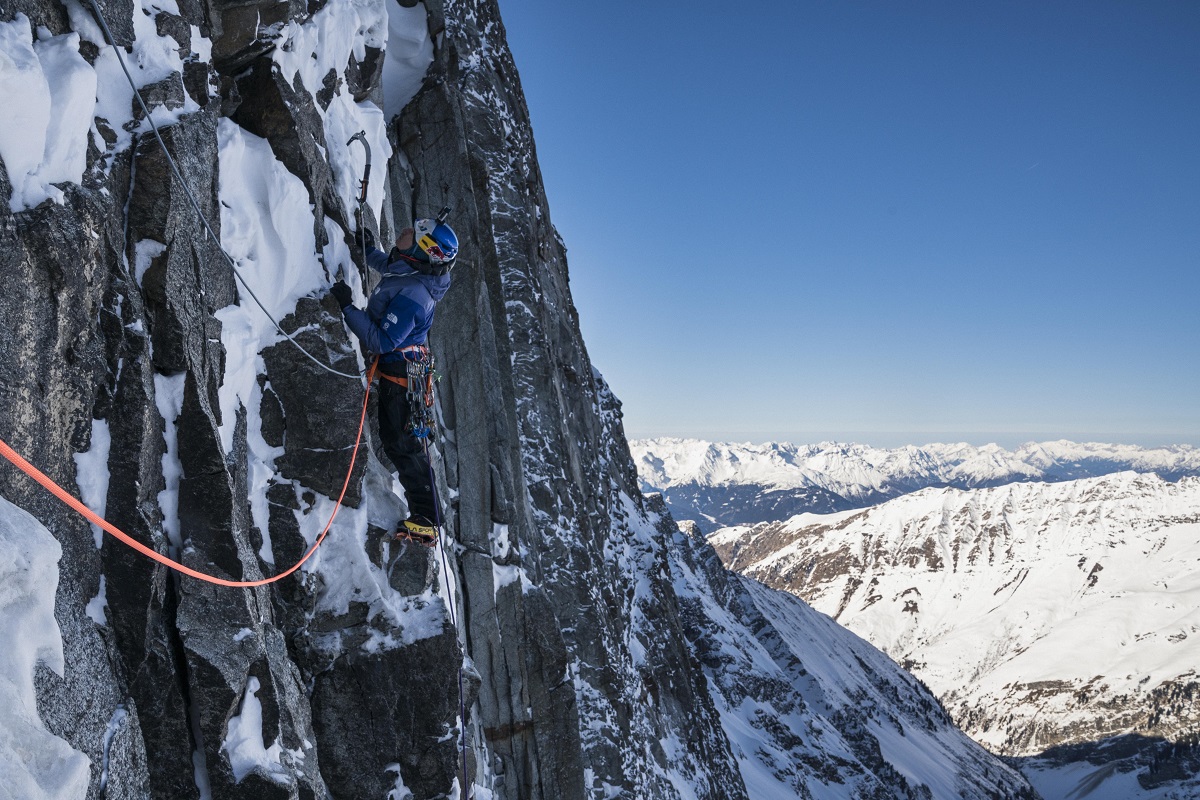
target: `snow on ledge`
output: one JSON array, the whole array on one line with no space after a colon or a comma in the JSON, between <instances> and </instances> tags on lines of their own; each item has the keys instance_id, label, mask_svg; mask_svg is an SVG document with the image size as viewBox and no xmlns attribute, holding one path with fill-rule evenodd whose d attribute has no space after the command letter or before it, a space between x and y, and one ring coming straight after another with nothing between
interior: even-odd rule
<instances>
[{"instance_id":1,"label":"snow on ledge","mask_svg":"<svg viewBox=\"0 0 1200 800\"><path fill-rule=\"evenodd\" d=\"M0 116L0 155L7 169L12 189L9 209L15 214L49 199L61 204L65 197L55 183L80 183L86 168L87 144L96 102L97 74L79 53L79 34L73 33L52 37L42 28L35 39L29 18L19 12L13 21L0 24L0 95L5 99L5 114Z\"/></svg>"},{"instance_id":2,"label":"snow on ledge","mask_svg":"<svg viewBox=\"0 0 1200 800\"><path fill-rule=\"evenodd\" d=\"M244 777L257 768L267 777L282 784L288 780L288 770L281 764L282 747L277 739L269 748L265 744L262 726L262 706L256 695L262 685L257 677L250 677L238 715L229 720L226 738L220 749L227 754L236 783L240 783Z\"/></svg>"}]
</instances>

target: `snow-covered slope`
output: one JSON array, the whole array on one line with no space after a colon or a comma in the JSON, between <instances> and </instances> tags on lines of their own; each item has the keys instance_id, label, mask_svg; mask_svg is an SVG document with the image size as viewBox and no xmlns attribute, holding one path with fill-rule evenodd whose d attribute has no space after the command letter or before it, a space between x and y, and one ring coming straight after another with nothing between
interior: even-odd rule
<instances>
[{"instance_id":1,"label":"snow-covered slope","mask_svg":"<svg viewBox=\"0 0 1200 800\"><path fill-rule=\"evenodd\" d=\"M1128 756L1147 774L1162 742L1188 745L1200 730L1200 681L1195 673L1200 660L1200 478L1185 478L1173 484L1157 476L1127 473L1057 484L1021 483L981 490L929 489L865 510L795 517L785 522L719 530L709 538L728 565L771 586L793 592L875 644L927 682L966 731L997 753L1029 757L1050 752L1056 763L1071 763L1078 782L1095 775L1078 764L1103 744L1124 743L1106 756L1110 760Z\"/></svg>"},{"instance_id":2,"label":"snow-covered slope","mask_svg":"<svg viewBox=\"0 0 1200 800\"><path fill-rule=\"evenodd\" d=\"M1014 771L985 757L952 722L927 689L873 647L793 596L728 572L695 528L684 524L690 535L678 533L667 539L672 554L674 585L682 603L684 627L703 665L750 798L976 798L1033 797Z\"/></svg>"},{"instance_id":3,"label":"snow-covered slope","mask_svg":"<svg viewBox=\"0 0 1200 800\"><path fill-rule=\"evenodd\" d=\"M999 485L1019 481L1063 481L1133 470L1173 480L1189 475L1200 475L1200 450L1186 445L1151 449L1136 446L1062 441L1026 444L1011 452L996 445L942 444L881 449L859 444L824 443L811 445L713 443L701 440L658 438L630 442L644 491L662 491L677 518L704 519L724 526L781 520L801 512L825 513L863 507L928 487L951 486L964 489Z\"/></svg>"}]
</instances>

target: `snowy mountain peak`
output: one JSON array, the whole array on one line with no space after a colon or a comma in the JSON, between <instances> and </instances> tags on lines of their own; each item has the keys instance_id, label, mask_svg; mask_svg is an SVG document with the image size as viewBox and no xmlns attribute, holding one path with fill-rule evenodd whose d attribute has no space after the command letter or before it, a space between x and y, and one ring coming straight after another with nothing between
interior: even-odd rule
<instances>
[{"instance_id":1,"label":"snowy mountain peak","mask_svg":"<svg viewBox=\"0 0 1200 800\"><path fill-rule=\"evenodd\" d=\"M715 443L699 440L660 438L631 442L643 490L663 492L676 515L727 525L779 520L804 511L829 512L871 505L930 486L951 486L966 489L1023 481L1066 481L1128 470L1157 474L1169 480L1200 473L1200 450L1189 446L1149 448L1127 445L1060 441L1025 444L1011 452L997 445L939 444L880 450L866 445L829 442L811 445Z\"/></svg>"}]
</instances>

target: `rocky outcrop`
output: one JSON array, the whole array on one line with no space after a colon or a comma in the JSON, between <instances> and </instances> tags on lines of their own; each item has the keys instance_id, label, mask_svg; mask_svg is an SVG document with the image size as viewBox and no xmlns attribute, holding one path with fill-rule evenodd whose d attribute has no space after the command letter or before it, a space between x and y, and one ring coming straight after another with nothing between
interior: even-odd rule
<instances>
[{"instance_id":1,"label":"rocky outcrop","mask_svg":"<svg viewBox=\"0 0 1200 800\"><path fill-rule=\"evenodd\" d=\"M103 83L86 173L52 199L4 216L0 260L13 288L0 299L9 318L0 355L0 436L147 546L205 573L249 582L280 573L330 532L305 568L272 585L230 590L167 571L96 532L13 470L0 469L0 493L45 522L64 549L56 608L66 650L65 677L39 672L40 711L49 729L92 760L91 797L243 798L458 797L465 781L496 798L750 798L756 786L858 785L865 796L927 796L940 781L968 785L967 797L1027 797L1028 786L950 730L929 698L858 646L869 674L842 700L812 705L813 680L777 626L814 626L815 615L770 601L724 573L703 541L681 535L663 506L640 495L616 400L590 364L570 295L564 246L551 225L526 109L495 1L426 2L424 23L437 44L420 92L386 125L378 113L386 16L378 5L332 0L313 4L180 2L178 13L107 3L118 41L142 55L138 73L165 141L226 251L208 237L144 119L107 97L126 90ZM353 376L365 365L325 290L339 274L357 287L351 215L360 167L345 139L364 128L376 155L368 224L386 241L403 221L451 205L462 251L430 340L439 365L440 438L432 452L446 518L441 550L394 543L386 533L404 512L371 431L347 477L364 389ZM81 7L64 16L47 1L16 22L46 20L51 35L81 34L80 55L103 80L122 79ZM915 777L886 739L882 719L934 730L951 768ZM859 662L840 661L821 678L824 693ZM830 627L805 646L838 648ZM16 188L0 188L18 206Z\"/></svg>"}]
</instances>

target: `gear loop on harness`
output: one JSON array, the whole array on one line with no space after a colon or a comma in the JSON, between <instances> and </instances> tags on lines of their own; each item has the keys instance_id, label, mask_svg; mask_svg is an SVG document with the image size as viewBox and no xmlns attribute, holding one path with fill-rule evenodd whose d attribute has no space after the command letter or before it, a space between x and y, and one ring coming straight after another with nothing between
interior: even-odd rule
<instances>
[{"instance_id":1,"label":"gear loop on harness","mask_svg":"<svg viewBox=\"0 0 1200 800\"><path fill-rule=\"evenodd\" d=\"M393 351L404 355L405 378L390 374L378 368L381 356L376 356L372 368L372 375L377 373L377 377L405 388L409 412L405 430L416 439L425 440L431 437L436 421L434 388L437 378L435 359L426 344L410 346Z\"/></svg>"}]
</instances>

